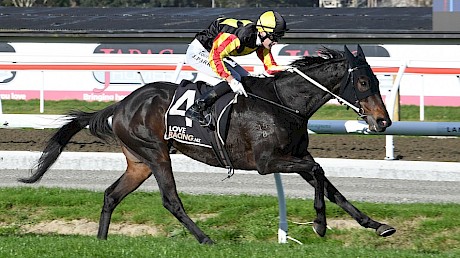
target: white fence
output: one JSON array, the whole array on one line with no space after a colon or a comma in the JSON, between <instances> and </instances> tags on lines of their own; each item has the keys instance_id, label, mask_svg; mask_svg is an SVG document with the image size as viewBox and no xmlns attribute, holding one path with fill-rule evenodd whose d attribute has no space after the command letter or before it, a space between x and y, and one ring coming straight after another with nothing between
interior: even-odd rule
<instances>
[{"instance_id":1,"label":"white fence","mask_svg":"<svg viewBox=\"0 0 460 258\"><path fill-rule=\"evenodd\" d=\"M367 125L364 121L350 120L310 120L308 124L309 133L314 134L367 134L394 135L423 136L449 136L456 137L460 136L460 122L409 122L395 121L392 126L382 133L375 133L370 131ZM11 129L24 128L44 129L47 128L60 128L66 121L64 115L25 114L0 114L0 128L7 128Z\"/></svg>"},{"instance_id":2,"label":"white fence","mask_svg":"<svg viewBox=\"0 0 460 258\"><path fill-rule=\"evenodd\" d=\"M58 55L54 56L32 55L23 55L4 53L0 53L0 70L19 71L19 70L36 71L136 71L140 74L138 79L143 80L140 71L173 71L173 75L169 78L173 82L179 82L182 72L195 71L189 66L184 63L184 55L141 54L133 56L129 54L74 56ZM386 103L390 116L394 121L395 105L400 105L396 101L403 76L408 74L431 75L460 75L460 62L455 60L448 61L396 60L385 58L367 58L376 74L397 74L389 88L381 88L382 95L386 95ZM442 124L405 122L395 122L387 132L386 159L394 159L393 151L394 147L392 135L425 135L458 136L459 125L455 122ZM356 121L310 121L309 128L316 133L369 133L364 124ZM58 122L49 123L43 121L51 118L42 116L34 117L21 115L13 116L9 115L1 117L0 127L30 127L35 128L54 127ZM249 71L255 73L261 73L263 70L259 60L253 55L234 58ZM40 90L40 112L44 113L45 91L45 82L42 82ZM420 91L420 120L424 121L424 90L423 87ZM278 63L287 64L297 57L277 56ZM106 75L105 84L110 85L110 75ZM1 98L0 100L0 114L2 114ZM206 80L206 76L199 79Z\"/></svg>"}]
</instances>

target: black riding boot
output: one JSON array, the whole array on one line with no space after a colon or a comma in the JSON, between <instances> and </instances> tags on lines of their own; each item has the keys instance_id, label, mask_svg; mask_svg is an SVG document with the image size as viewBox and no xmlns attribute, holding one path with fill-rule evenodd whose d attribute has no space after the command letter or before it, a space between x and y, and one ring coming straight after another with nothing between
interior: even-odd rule
<instances>
[{"instance_id":1,"label":"black riding boot","mask_svg":"<svg viewBox=\"0 0 460 258\"><path fill-rule=\"evenodd\" d=\"M205 126L209 126L210 120L205 117L203 113L205 111L210 107L222 96L226 93L232 90L226 81L220 83L215 86L210 90L202 94L188 110L186 110L185 116L200 123L200 125Z\"/></svg>"}]
</instances>

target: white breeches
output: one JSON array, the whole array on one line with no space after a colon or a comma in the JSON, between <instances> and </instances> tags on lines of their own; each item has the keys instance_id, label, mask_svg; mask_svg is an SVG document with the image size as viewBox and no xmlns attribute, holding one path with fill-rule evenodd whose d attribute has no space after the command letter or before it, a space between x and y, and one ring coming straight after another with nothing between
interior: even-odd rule
<instances>
[{"instance_id":1,"label":"white breeches","mask_svg":"<svg viewBox=\"0 0 460 258\"><path fill-rule=\"evenodd\" d=\"M186 63L191 66L199 72L203 73L216 80L208 83L214 84L214 85L223 80L214 72L210 66L209 61L209 53L196 38L190 43L186 53ZM224 59L224 64L229 71L236 80L241 81L241 77L248 76L249 74L244 68L232 60L228 58Z\"/></svg>"}]
</instances>

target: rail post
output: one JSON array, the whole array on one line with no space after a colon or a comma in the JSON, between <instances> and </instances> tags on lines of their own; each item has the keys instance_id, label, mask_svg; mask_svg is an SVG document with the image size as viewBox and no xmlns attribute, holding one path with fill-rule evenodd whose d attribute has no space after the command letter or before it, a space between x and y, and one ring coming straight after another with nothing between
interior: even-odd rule
<instances>
[{"instance_id":1,"label":"rail post","mask_svg":"<svg viewBox=\"0 0 460 258\"><path fill-rule=\"evenodd\" d=\"M407 67L407 62L404 60L401 64L399 68L398 72L393 84L391 91L387 94L386 103L389 115L391 120L393 121L394 117L395 109L395 105L399 105L399 103L396 103L398 92L399 94L399 88L402 77ZM388 160L395 160L394 153L393 135L387 135L386 138L386 155L385 159Z\"/></svg>"},{"instance_id":2,"label":"rail post","mask_svg":"<svg viewBox=\"0 0 460 258\"><path fill-rule=\"evenodd\" d=\"M281 243L287 243L288 230L287 217L286 204L285 199L284 190L281 178L281 175L278 173L274 173L275 183L276 183L278 199L279 211L279 221L278 238L278 242Z\"/></svg>"}]
</instances>

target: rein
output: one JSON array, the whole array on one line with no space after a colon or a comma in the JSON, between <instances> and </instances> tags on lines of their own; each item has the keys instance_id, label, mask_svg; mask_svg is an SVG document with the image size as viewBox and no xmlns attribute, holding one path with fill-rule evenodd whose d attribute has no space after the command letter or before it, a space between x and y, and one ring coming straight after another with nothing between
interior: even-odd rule
<instances>
[{"instance_id":1,"label":"rein","mask_svg":"<svg viewBox=\"0 0 460 258\"><path fill-rule=\"evenodd\" d=\"M355 106L347 101L341 97L333 93L325 87L304 73L299 70L295 67L291 68L293 69L290 68L291 71L295 72L305 79L312 83L314 85L326 92L330 94L340 102L346 105L351 108L356 112L361 115L362 114L361 109ZM352 72L358 68L350 68L352 69L348 69L348 73L347 78L349 78Z\"/></svg>"},{"instance_id":2,"label":"rein","mask_svg":"<svg viewBox=\"0 0 460 258\"><path fill-rule=\"evenodd\" d=\"M341 103L347 106L352 109L361 117L366 116L361 108L357 107L338 95L332 92L322 85L295 67L293 67L286 70L290 72L295 72L308 81L317 87L330 94L335 98ZM284 104L280 98L278 92L276 88L276 84L274 82L273 87L277 97L281 104L275 102L259 96L252 93L246 93L250 96L266 102L276 106L289 112L303 119L306 117L300 115L300 111L295 109L291 109ZM345 83L349 83L350 75L353 81L353 78L352 72L361 68L359 65L358 67L350 68L348 70L347 78Z\"/></svg>"},{"instance_id":3,"label":"rein","mask_svg":"<svg viewBox=\"0 0 460 258\"><path fill-rule=\"evenodd\" d=\"M247 94L252 97L266 102L276 106L289 112L292 113L297 116L301 118L305 118L304 117L300 115L300 111L298 110L292 109L282 104L277 103L268 99L264 98L252 93L248 92ZM274 86L276 94L278 95L276 91L276 87ZM278 98L279 100L279 97Z\"/></svg>"}]
</instances>

